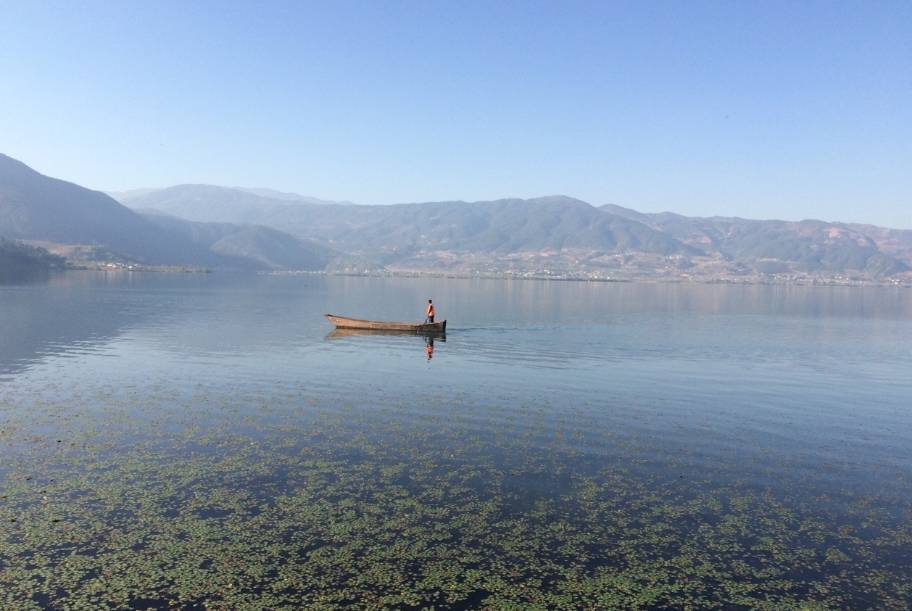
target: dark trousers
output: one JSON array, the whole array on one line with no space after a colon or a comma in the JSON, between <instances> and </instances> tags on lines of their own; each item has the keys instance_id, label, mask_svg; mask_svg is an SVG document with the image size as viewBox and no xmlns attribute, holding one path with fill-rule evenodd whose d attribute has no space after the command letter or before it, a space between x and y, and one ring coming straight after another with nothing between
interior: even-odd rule
<instances>
[{"instance_id":1,"label":"dark trousers","mask_svg":"<svg viewBox=\"0 0 912 611\"><path fill-rule=\"evenodd\" d=\"M429 323L433 323L434 321L434 316L432 315L426 317L426 322Z\"/></svg>"}]
</instances>

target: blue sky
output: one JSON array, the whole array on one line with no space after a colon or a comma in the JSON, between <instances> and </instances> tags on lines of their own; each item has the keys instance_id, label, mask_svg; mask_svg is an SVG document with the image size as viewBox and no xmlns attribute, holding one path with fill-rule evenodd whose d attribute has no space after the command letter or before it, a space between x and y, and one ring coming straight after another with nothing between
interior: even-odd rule
<instances>
[{"instance_id":1,"label":"blue sky","mask_svg":"<svg viewBox=\"0 0 912 611\"><path fill-rule=\"evenodd\" d=\"M568 194L596 204L615 203L646 211L671 210L687 214L863 221L912 229L912 3L908 2L308 2L0 2L0 150L44 172L97 189L124 189L190 182L271 187L320 197L374 203Z\"/></svg>"}]
</instances>

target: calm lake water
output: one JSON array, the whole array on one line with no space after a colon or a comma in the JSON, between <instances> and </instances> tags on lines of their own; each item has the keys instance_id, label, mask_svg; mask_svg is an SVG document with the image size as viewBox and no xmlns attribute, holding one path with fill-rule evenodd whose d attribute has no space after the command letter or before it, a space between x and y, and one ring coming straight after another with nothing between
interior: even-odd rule
<instances>
[{"instance_id":1,"label":"calm lake water","mask_svg":"<svg viewBox=\"0 0 912 611\"><path fill-rule=\"evenodd\" d=\"M904 289L688 285L474 280L69 273L42 283L0 287L0 608L264 608L761 608L910 608L912 600L912 292ZM448 335L433 342L410 336L333 337L324 312L374 319L420 319L428 296L448 323Z\"/></svg>"}]
</instances>

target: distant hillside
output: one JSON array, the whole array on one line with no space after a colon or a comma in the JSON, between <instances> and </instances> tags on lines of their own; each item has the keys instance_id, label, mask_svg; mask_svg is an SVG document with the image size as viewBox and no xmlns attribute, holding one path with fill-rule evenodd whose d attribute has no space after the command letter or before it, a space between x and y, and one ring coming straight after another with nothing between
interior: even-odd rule
<instances>
[{"instance_id":1,"label":"distant hillside","mask_svg":"<svg viewBox=\"0 0 912 611\"><path fill-rule=\"evenodd\" d=\"M46 272L52 269L64 267L64 259L54 255L41 248L15 241L0 238L0 281L5 281L26 274L30 274L38 272Z\"/></svg>"},{"instance_id":2,"label":"distant hillside","mask_svg":"<svg viewBox=\"0 0 912 611\"><path fill-rule=\"evenodd\" d=\"M626 269L635 276L650 272L710 275L781 274L859 274L881 278L908 271L912 265L912 240L908 232L819 221L786 222L723 218L693 218L670 213L648 214L610 204L599 208L566 196L476 202L439 202L385 206L317 205L261 197L243 190L199 185L183 185L139 195L128 200L131 206L158 209L187 219L251 223L272 227L328 246L362 262L362 266L407 269L475 270L527 272L532 268L560 274L586 269L618 274Z\"/></svg>"},{"instance_id":3,"label":"distant hillside","mask_svg":"<svg viewBox=\"0 0 912 611\"><path fill-rule=\"evenodd\" d=\"M340 204L353 205L353 202L347 201L337 201L325 200L295 193L278 191L273 189L265 188L256 188L236 187L236 188L267 199L291 202L307 203L317 205L336 205Z\"/></svg>"},{"instance_id":4,"label":"distant hillside","mask_svg":"<svg viewBox=\"0 0 912 611\"><path fill-rule=\"evenodd\" d=\"M750 265L762 272L783 272L788 270L832 273L854 271L880 277L907 271L912 267L912 231L900 231L869 226L809 220L795 222L772 220L755 220L727 217L688 217L668 212L647 214L613 205L601 207L604 212L638 221L710 255L717 254L729 260Z\"/></svg>"},{"instance_id":5,"label":"distant hillside","mask_svg":"<svg viewBox=\"0 0 912 611\"><path fill-rule=\"evenodd\" d=\"M346 251L360 249L412 257L413 264L421 264L413 255L424 253L432 257L439 253L458 258L470 254L481 254L489 261L516 255L535 256L544 254L557 258L564 256L587 259L611 253L644 253L664 256L692 254L696 251L676 240L637 222L604 214L584 202L566 197L556 196L526 200L515 199L468 203L462 202L415 204L380 207L352 207L333 213L345 215L339 220L330 218L331 211L320 214L313 223L332 238L337 247ZM335 229L330 225L335 220Z\"/></svg>"},{"instance_id":6,"label":"distant hillside","mask_svg":"<svg viewBox=\"0 0 912 611\"><path fill-rule=\"evenodd\" d=\"M235 263L237 267L253 266L263 269L321 270L325 268L333 257L329 249L307 240L301 240L283 232L261 226L224 223L204 223L188 221L169 215L143 213L146 220L174 234L179 235Z\"/></svg>"},{"instance_id":7,"label":"distant hillside","mask_svg":"<svg viewBox=\"0 0 912 611\"><path fill-rule=\"evenodd\" d=\"M114 257L150 265L198 266L237 269L321 269L329 258L329 249L307 242L301 243L295 238L274 229L250 227L226 226L218 228L218 239L209 239L212 230L191 229L185 221L167 221L145 217L122 205L103 193L89 190L74 184L42 175L20 162L0 154L0 237L63 245L81 245L81 249L59 249L68 252L102 252L106 261Z\"/></svg>"},{"instance_id":8,"label":"distant hillside","mask_svg":"<svg viewBox=\"0 0 912 611\"><path fill-rule=\"evenodd\" d=\"M74 184L42 175L18 161L0 154L0 235L12 239L35 240L68 244L101 244L114 251L141 261L171 264L180 264L205 259L206 252L188 243L174 243L167 234L148 224L139 216L103 193L89 190Z\"/></svg>"},{"instance_id":9,"label":"distant hillside","mask_svg":"<svg viewBox=\"0 0 912 611\"><path fill-rule=\"evenodd\" d=\"M105 193L117 201L122 203L126 200L146 195L159 190L154 188L141 188L139 189L134 189L122 191L107 191Z\"/></svg>"},{"instance_id":10,"label":"distant hillside","mask_svg":"<svg viewBox=\"0 0 912 611\"><path fill-rule=\"evenodd\" d=\"M144 202L139 198L146 198L145 203L154 202L158 204L157 208L163 211L172 212L167 209L172 201L180 206L184 205L187 197L201 200L212 199L213 195L223 202L233 200L237 203L246 203L251 208L257 208L298 203L317 205L354 205L348 201L332 201L290 192L285 192L267 188L228 187L200 184L186 184L163 188L145 188L122 191L108 191L108 195L132 209ZM187 217L195 215L192 208L185 208L181 210ZM241 214L245 211L234 208L224 212L235 215ZM205 213L207 217L211 211L201 209L196 212ZM243 198L242 192L257 198ZM235 218L234 221L240 222L240 218ZM181 197L173 197L177 193Z\"/></svg>"},{"instance_id":11,"label":"distant hillside","mask_svg":"<svg viewBox=\"0 0 912 611\"><path fill-rule=\"evenodd\" d=\"M699 218L669 213L643 213L616 205L595 206L567 196L473 202L454 201L375 206L334 203L271 190L192 185L119 193L130 209L104 194L41 175L9 157L0 156L0 237L81 246L56 251L110 259L120 257L145 263L204 266L226 269L294 269L357 272L433 272L608 279L699 279L715 281L763 281L773 275L785 280L826 278L842 281L894 278L912 282L912 231L812 220L796 222L719 217Z\"/></svg>"},{"instance_id":12,"label":"distant hillside","mask_svg":"<svg viewBox=\"0 0 912 611\"><path fill-rule=\"evenodd\" d=\"M144 189L115 193L121 203L133 209L153 209L188 220L202 222L221 222L278 226L285 215L295 216L304 207L333 205L338 203L299 195L266 189L235 188L200 184L186 184L160 189ZM274 223L263 222L267 219L274 219Z\"/></svg>"},{"instance_id":13,"label":"distant hillside","mask_svg":"<svg viewBox=\"0 0 912 611\"><path fill-rule=\"evenodd\" d=\"M131 207L158 210L191 220L252 223L279 228L300 237L321 241L345 252L364 254L412 253L422 250L449 250L461 252L503 253L548 249L557 250L575 248L610 252L635 251L663 254L695 252L691 248L638 222L601 213L587 203L567 197L556 196L526 200L513 199L488 202L445 202L383 206L334 205L326 206L281 203L231 188L194 185L181 185L126 200Z\"/></svg>"},{"instance_id":14,"label":"distant hillside","mask_svg":"<svg viewBox=\"0 0 912 611\"><path fill-rule=\"evenodd\" d=\"M903 261L912 268L912 230L899 230L860 224L847 224L844 226L851 230L856 231L872 239L880 251Z\"/></svg>"}]
</instances>

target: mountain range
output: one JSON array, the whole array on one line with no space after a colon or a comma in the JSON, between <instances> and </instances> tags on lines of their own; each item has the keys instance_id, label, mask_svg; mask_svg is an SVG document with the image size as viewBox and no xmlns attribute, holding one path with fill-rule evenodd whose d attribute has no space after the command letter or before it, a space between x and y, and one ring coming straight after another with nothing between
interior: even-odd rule
<instances>
[{"instance_id":1,"label":"mountain range","mask_svg":"<svg viewBox=\"0 0 912 611\"><path fill-rule=\"evenodd\" d=\"M721 217L699 218L669 213L644 213L614 205L597 206L566 196L474 202L455 201L373 206L323 200L270 190L190 184L107 194L41 175L15 159L0 155L0 237L60 245L92 245L122 259L148 264L201 266L220 269L433 272L604 278L742 278L803 275L868 279L912 277L912 231L806 219L798 222Z\"/></svg>"},{"instance_id":2,"label":"mountain range","mask_svg":"<svg viewBox=\"0 0 912 611\"><path fill-rule=\"evenodd\" d=\"M794 222L771 220L748 220L731 217L694 218L671 213L646 214L614 205L607 205L600 208L608 212L638 221L707 253L719 253L728 260L753 264L759 271L775 273L793 268L801 270L836 273L849 271L864 272L874 276L886 276L908 271L912 262L912 231L889 230L870 226L809 220Z\"/></svg>"},{"instance_id":3,"label":"mountain range","mask_svg":"<svg viewBox=\"0 0 912 611\"><path fill-rule=\"evenodd\" d=\"M106 194L42 175L20 162L0 154L0 237L14 240L38 242L43 246L71 255L75 252L89 252L94 258L117 259L147 265L196 266L243 270L288 268L317 270L325 267L330 257L328 249L269 228L253 225L196 223L177 218L141 214L124 206Z\"/></svg>"}]
</instances>

